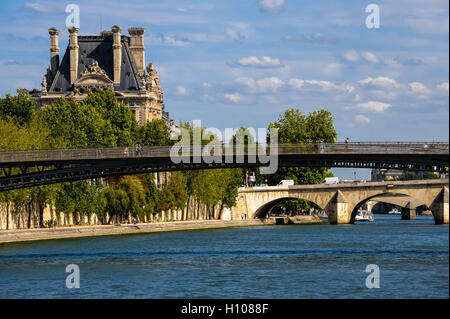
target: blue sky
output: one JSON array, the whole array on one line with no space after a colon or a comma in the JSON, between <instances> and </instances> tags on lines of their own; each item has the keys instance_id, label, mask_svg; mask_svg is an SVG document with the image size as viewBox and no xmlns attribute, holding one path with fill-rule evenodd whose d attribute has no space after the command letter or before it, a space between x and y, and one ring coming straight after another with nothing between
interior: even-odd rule
<instances>
[{"instance_id":1,"label":"blue sky","mask_svg":"<svg viewBox=\"0 0 450 319\"><path fill-rule=\"evenodd\" d=\"M116 24L122 27L125 35L129 27L145 27L146 63L153 61L159 71L167 110L175 120L191 121L199 118L205 127L265 127L287 108L298 108L306 113L323 107L333 112L339 141L343 141L348 136L353 141L370 141L397 140L410 141L425 140L448 141L449 131L449 9L447 0L395 0L347 1L329 0L299 0L157 1L147 0L132 1L90 0L86 1L2 1L0 17L0 94L13 93L18 87L38 88L49 63L49 43L48 28L55 27L61 30L60 40L61 56L66 49L68 38L65 22L67 16L66 5L73 3L80 7L80 34L96 34ZM380 29L368 29L365 24L366 16L365 7L372 2L380 7Z\"/></svg>"}]
</instances>

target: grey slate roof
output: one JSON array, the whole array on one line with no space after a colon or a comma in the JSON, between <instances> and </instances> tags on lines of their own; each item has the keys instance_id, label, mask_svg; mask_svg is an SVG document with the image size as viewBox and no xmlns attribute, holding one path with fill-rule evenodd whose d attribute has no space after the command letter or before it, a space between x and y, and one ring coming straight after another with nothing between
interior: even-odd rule
<instances>
[{"instance_id":1,"label":"grey slate roof","mask_svg":"<svg viewBox=\"0 0 450 319\"><path fill-rule=\"evenodd\" d=\"M78 79L87 66L88 66L94 61L98 61L99 67L103 69L111 80L113 80L113 47L112 49L113 40L112 35L105 33L104 35L94 36L78 36L79 53L78 64ZM121 36L122 52L122 61L120 85L114 85L114 91L128 91L139 90L142 84L136 65L129 49L130 36ZM59 68L50 88L49 92L64 92L73 90L70 82L70 51L68 46L59 67Z\"/></svg>"}]
</instances>

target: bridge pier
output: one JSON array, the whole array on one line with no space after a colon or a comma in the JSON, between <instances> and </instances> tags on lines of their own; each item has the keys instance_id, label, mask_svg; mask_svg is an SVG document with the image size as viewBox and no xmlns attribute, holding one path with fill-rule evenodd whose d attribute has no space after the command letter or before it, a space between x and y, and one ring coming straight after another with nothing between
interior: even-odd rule
<instances>
[{"instance_id":1,"label":"bridge pier","mask_svg":"<svg viewBox=\"0 0 450 319\"><path fill-rule=\"evenodd\" d=\"M449 191L448 187L444 186L431 205L430 208L433 214L435 222L435 224L449 224Z\"/></svg>"},{"instance_id":2,"label":"bridge pier","mask_svg":"<svg viewBox=\"0 0 450 319\"><path fill-rule=\"evenodd\" d=\"M340 190L338 190L328 204L325 209L326 213L327 213L330 224L349 224L351 221L351 212L349 209L349 204Z\"/></svg>"},{"instance_id":3,"label":"bridge pier","mask_svg":"<svg viewBox=\"0 0 450 319\"><path fill-rule=\"evenodd\" d=\"M416 218L416 209L415 207L411 207L411 202L408 202L406 206L401 208L401 219L404 220L415 220Z\"/></svg>"}]
</instances>

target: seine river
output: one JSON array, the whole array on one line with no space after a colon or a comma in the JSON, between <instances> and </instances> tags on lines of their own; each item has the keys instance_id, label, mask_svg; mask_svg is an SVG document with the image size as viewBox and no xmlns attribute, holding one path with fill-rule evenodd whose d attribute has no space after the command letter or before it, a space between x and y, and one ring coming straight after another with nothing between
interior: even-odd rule
<instances>
[{"instance_id":1,"label":"seine river","mask_svg":"<svg viewBox=\"0 0 450 319\"><path fill-rule=\"evenodd\" d=\"M432 217L420 217L415 221L401 221L399 216L375 215L376 222L354 225L260 226L194 231L185 231L44 241L40 242L6 244L0 245L0 298L449 298L449 225L434 225ZM80 288L67 289L66 284L66 267L69 263L78 265L80 272ZM368 264L377 264L380 274L380 288L367 289L365 282L368 275L365 271Z\"/></svg>"}]
</instances>

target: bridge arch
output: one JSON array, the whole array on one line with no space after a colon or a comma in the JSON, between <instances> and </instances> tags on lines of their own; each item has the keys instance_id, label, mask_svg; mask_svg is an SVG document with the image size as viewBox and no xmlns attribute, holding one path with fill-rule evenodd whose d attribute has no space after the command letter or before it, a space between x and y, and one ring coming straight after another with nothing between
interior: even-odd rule
<instances>
[{"instance_id":1,"label":"bridge arch","mask_svg":"<svg viewBox=\"0 0 450 319\"><path fill-rule=\"evenodd\" d=\"M393 204L402 207L402 219L415 219L415 211L417 207L424 205L428 208L430 207L422 200L416 198L410 194L398 192L388 193L385 192L373 195L372 195L358 202L353 208L351 215L350 223L354 223L356 215L359 209L369 202L373 199L378 199L379 202L383 202ZM383 197L388 199L386 201L382 201ZM395 202L394 204L393 202L395 198L399 200Z\"/></svg>"},{"instance_id":2,"label":"bridge arch","mask_svg":"<svg viewBox=\"0 0 450 319\"><path fill-rule=\"evenodd\" d=\"M395 182L393 186L389 186L386 182L373 182L325 185L306 185L284 186L254 187L240 189L237 204L233 209L238 220L241 213L251 219L263 216L264 212L283 200L292 199L303 199L315 203L325 211L331 224L346 224L354 222L357 210L368 200L384 196L397 196L411 199L405 209L410 209L410 213L414 213L415 208L423 204L432 211L436 224L448 223L449 207L448 180L420 180L418 181L405 181Z\"/></svg>"},{"instance_id":3,"label":"bridge arch","mask_svg":"<svg viewBox=\"0 0 450 319\"><path fill-rule=\"evenodd\" d=\"M263 204L258 208L256 210L253 216L253 218L266 218L269 212L277 205L283 202L291 200L302 199L306 201L310 202L319 207L323 210L323 207L312 201L305 198L299 197L295 197L292 196L288 197L283 197L275 199L272 200Z\"/></svg>"}]
</instances>

